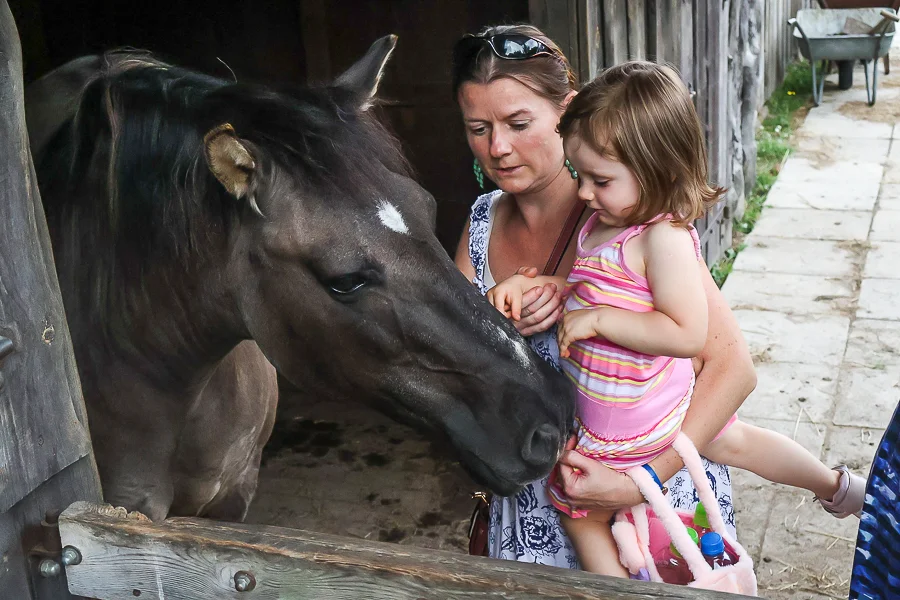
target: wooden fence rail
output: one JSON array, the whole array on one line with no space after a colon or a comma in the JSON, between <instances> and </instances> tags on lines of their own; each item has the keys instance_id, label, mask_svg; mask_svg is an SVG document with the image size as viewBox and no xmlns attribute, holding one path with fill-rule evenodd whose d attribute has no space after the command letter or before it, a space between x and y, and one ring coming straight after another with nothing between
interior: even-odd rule
<instances>
[{"instance_id":1,"label":"wooden fence rail","mask_svg":"<svg viewBox=\"0 0 900 600\"><path fill-rule=\"evenodd\" d=\"M737 599L743 596L612 578L558 568L489 559L275 527L215 522L198 519L173 519L155 524L142 517L125 518L124 511L78 501L59 517L62 544L78 549L82 560L66 568L70 593L103 600L129 598L172 600L209 600L249 598L264 600L280 598L327 600L339 598L394 599L455 598L577 599L600 598L612 600L694 599ZM245 594L236 590L236 581L250 589Z\"/></svg>"}]
</instances>

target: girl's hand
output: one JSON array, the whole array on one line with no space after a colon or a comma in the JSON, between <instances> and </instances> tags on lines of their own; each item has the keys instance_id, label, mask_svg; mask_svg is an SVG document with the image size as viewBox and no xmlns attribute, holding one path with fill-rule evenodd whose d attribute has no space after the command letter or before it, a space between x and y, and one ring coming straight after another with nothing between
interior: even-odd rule
<instances>
[{"instance_id":1,"label":"girl's hand","mask_svg":"<svg viewBox=\"0 0 900 600\"><path fill-rule=\"evenodd\" d=\"M517 321L521 318L521 312L524 289L527 284L528 278L523 275L516 274L498 284L487 292L486 297L493 306L508 318L511 318Z\"/></svg>"},{"instance_id":2,"label":"girl's hand","mask_svg":"<svg viewBox=\"0 0 900 600\"><path fill-rule=\"evenodd\" d=\"M612 511L635 506L645 501L636 485L626 474L617 472L590 458L573 451L577 441L572 436L566 446L566 451L558 462L559 475L558 482L571 504L582 510L597 510Z\"/></svg>"},{"instance_id":3,"label":"girl's hand","mask_svg":"<svg viewBox=\"0 0 900 600\"><path fill-rule=\"evenodd\" d=\"M600 336L600 319L605 308L600 308L576 310L566 314L561 323L558 330L558 341L561 358L569 358L569 345L576 341Z\"/></svg>"}]
</instances>

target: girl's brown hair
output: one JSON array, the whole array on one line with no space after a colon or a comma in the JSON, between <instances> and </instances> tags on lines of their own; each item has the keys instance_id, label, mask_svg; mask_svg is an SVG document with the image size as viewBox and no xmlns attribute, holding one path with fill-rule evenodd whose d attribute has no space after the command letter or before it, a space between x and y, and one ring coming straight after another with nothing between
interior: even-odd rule
<instances>
[{"instance_id":1,"label":"girl's brown hair","mask_svg":"<svg viewBox=\"0 0 900 600\"><path fill-rule=\"evenodd\" d=\"M707 153L702 128L687 89L674 68L643 61L631 61L609 68L585 86L569 104L557 128L564 138L576 135L600 154L624 164L634 173L640 185L640 199L629 217L629 225L644 223L661 214L672 214L676 223L685 227L701 216L726 193L724 188L708 185Z\"/></svg>"},{"instance_id":2,"label":"girl's brown hair","mask_svg":"<svg viewBox=\"0 0 900 600\"><path fill-rule=\"evenodd\" d=\"M460 64L454 64L452 76L454 98L458 97L459 88L463 83L470 82L486 84L501 78L510 78L524 85L540 96L552 102L562 109L570 92L576 89L576 77L568 61L557 45L539 29L530 25L521 24L486 27L474 37L488 38L494 35L522 35L531 37L541 42L551 50L554 56L542 55L522 60L503 59L495 55L487 43L482 44L481 48Z\"/></svg>"}]
</instances>

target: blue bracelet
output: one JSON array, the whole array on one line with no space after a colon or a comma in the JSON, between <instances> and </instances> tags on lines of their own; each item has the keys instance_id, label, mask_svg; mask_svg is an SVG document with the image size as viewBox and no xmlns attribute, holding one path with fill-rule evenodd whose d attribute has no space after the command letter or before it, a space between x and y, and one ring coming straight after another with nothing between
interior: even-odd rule
<instances>
[{"instance_id":1,"label":"blue bracelet","mask_svg":"<svg viewBox=\"0 0 900 600\"><path fill-rule=\"evenodd\" d=\"M649 474L655 483L659 486L660 490L664 493L667 491L665 487L660 480L657 474L649 464L644 464L643 467Z\"/></svg>"}]
</instances>

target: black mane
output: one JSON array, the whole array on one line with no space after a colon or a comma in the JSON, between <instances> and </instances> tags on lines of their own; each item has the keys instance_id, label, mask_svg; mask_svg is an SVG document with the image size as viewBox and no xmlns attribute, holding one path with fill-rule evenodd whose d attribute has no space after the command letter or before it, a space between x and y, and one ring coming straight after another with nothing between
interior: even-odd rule
<instances>
[{"instance_id":1,"label":"black mane","mask_svg":"<svg viewBox=\"0 0 900 600\"><path fill-rule=\"evenodd\" d=\"M103 55L103 69L86 85L76 111L35 159L54 243L67 243L67 255L93 259L93 268L83 267L93 292L95 309L110 309L112 281L119 285L140 284L144 274L154 266L190 268L191 263L202 259L210 231L231 227L248 207L226 193L206 167L202 146L203 134L223 123L231 123L239 137L249 142L282 168L288 170L314 188L335 188L353 193L338 196L358 198L360 190L378 186L386 171L409 176L410 171L396 141L371 115L355 110L351 92L337 87L275 89L258 85L233 83L160 62L145 53L113 52Z\"/></svg>"}]
</instances>

